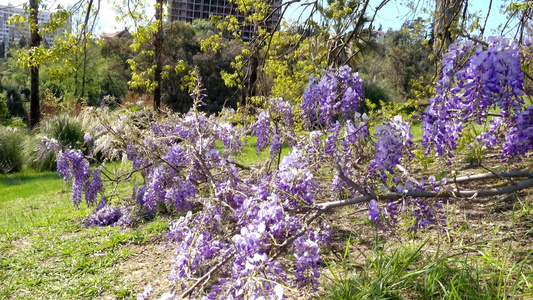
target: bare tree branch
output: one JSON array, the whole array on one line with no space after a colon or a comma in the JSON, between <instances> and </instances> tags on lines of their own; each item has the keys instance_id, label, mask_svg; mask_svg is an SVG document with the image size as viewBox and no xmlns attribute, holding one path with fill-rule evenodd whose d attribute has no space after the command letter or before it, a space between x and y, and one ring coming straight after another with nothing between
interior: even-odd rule
<instances>
[{"instance_id":1,"label":"bare tree branch","mask_svg":"<svg viewBox=\"0 0 533 300\"><path fill-rule=\"evenodd\" d=\"M428 191L412 191L401 194L397 193L393 193L382 195L369 195L337 201L315 204L316 208L320 210L329 210L333 208L342 207L367 202L373 199L378 200L396 200L404 197L423 198L471 198L488 197L512 193L533 186L533 178L525 180L499 188L481 190L459 191L461 192L447 191L436 192Z\"/></svg>"},{"instance_id":2,"label":"bare tree branch","mask_svg":"<svg viewBox=\"0 0 533 300\"><path fill-rule=\"evenodd\" d=\"M487 22L491 11L492 4L492 0L489 0L489 4L487 13L485 19L484 23L480 31L480 37L483 37L485 29L486 29Z\"/></svg>"},{"instance_id":3,"label":"bare tree branch","mask_svg":"<svg viewBox=\"0 0 533 300\"><path fill-rule=\"evenodd\" d=\"M183 299L191 295L194 291L197 288L202 284L209 279L211 275L222 267L232 259L235 254L235 252L234 252L230 254L216 265L209 270L209 271L196 281L193 285L180 295L178 299Z\"/></svg>"},{"instance_id":4,"label":"bare tree branch","mask_svg":"<svg viewBox=\"0 0 533 300\"><path fill-rule=\"evenodd\" d=\"M344 181L347 185L353 188L363 195L369 195L369 193L360 185L354 182L349 178L345 175L341 167L338 162L335 162L335 167L337 171L339 178Z\"/></svg>"}]
</instances>

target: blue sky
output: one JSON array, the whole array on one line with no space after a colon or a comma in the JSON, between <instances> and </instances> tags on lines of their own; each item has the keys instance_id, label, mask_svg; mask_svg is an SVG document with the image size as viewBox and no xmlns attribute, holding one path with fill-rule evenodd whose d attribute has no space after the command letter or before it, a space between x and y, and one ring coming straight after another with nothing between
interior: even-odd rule
<instances>
[{"instance_id":1,"label":"blue sky","mask_svg":"<svg viewBox=\"0 0 533 300\"><path fill-rule=\"evenodd\" d=\"M414 15L409 10L409 8L403 3L408 1L396 0L391 0L378 14L374 22L377 24L382 24L385 31L389 28L398 29L407 20L420 16L424 18L428 18L430 14L424 14L420 13L425 8L428 12L435 8L433 1L424 0L414 1L420 3L417 10L420 14ZM502 32L497 30L499 25L506 23L506 17L501 12L501 7L508 4L509 0L493 0L493 1L487 25L486 33L492 34L495 29L498 35ZM489 2L488 0L470 0L468 10L469 13L478 13L482 18L482 22L483 22L487 13ZM381 2L382 1L374 0L371 3ZM432 5L428 5L429 2Z\"/></svg>"},{"instance_id":2,"label":"blue sky","mask_svg":"<svg viewBox=\"0 0 533 300\"><path fill-rule=\"evenodd\" d=\"M419 16L424 18L428 18L429 14L422 14L423 7L430 11L434 5L432 0L416 0L412 1L406 0L390 0L388 4L380 10L374 22L376 29L381 24L386 32L387 28L399 29L406 20L413 19ZM98 31L111 32L123 29L123 25L118 24L115 20L115 15L112 7L107 0L101 0L100 21L100 26ZM493 34L492 30L496 30L500 24L505 23L506 19L500 12L500 7L510 1L508 0L493 0L491 12L487 27L487 34ZM484 17L487 11L489 0L469 0L469 13L478 12ZM54 5L61 4L65 6L76 2L78 0L60 0L52 1L48 0L47 3L55 3ZM407 2L419 3L416 14L413 14L406 5ZM296 9L291 9L286 18L295 19L299 16L300 11ZM20 5L29 1L27 0L7 0L14 5ZM372 10L381 2L381 0L371 0L370 6ZM153 18L153 13L149 9L147 18ZM497 34L501 34L498 30Z\"/></svg>"},{"instance_id":3,"label":"blue sky","mask_svg":"<svg viewBox=\"0 0 533 300\"><path fill-rule=\"evenodd\" d=\"M378 13L374 21L375 28L379 28L380 24L385 32L390 28L394 30L400 29L405 21L414 19L418 17L426 18L430 17L429 13L434 7L434 0L390 0ZM508 4L509 0L493 0L491 10L487 24L486 34L492 34L493 29L499 35L501 31L497 31L498 26L506 22L506 18L501 12L501 7ZM487 12L489 0L469 0L468 13L477 13L481 16L483 22ZM371 18L376 8L383 0L371 0L369 5L370 9L367 10L367 15ZM297 9L290 9L287 15L289 19L296 19L301 15L301 10ZM418 5L414 12L406 5L410 2L414 3ZM424 10L428 12L424 14Z\"/></svg>"}]
</instances>

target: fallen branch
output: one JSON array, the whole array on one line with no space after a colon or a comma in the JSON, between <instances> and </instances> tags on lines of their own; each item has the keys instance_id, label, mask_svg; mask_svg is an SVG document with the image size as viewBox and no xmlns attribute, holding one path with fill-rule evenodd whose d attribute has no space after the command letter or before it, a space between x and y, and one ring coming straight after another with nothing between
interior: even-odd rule
<instances>
[{"instance_id":1,"label":"fallen branch","mask_svg":"<svg viewBox=\"0 0 533 300\"><path fill-rule=\"evenodd\" d=\"M533 186L533 177L519 182L515 184L511 184L500 188L480 190L460 191L461 192L447 191L434 192L430 191L413 191L400 194L398 193L393 193L381 195L370 195L352 198L344 200L322 203L314 205L317 209L326 211L334 208L357 204L367 202L373 199L380 200L396 200L404 197L423 198L471 198L488 197L506 194L521 190Z\"/></svg>"},{"instance_id":2,"label":"fallen branch","mask_svg":"<svg viewBox=\"0 0 533 300\"><path fill-rule=\"evenodd\" d=\"M474 181L489 179L510 178L525 178L523 177L533 178L533 171L511 171L513 172L490 173L486 173L473 175L463 176L455 178L454 182L459 183L469 182ZM439 183L438 185L443 185ZM450 184L451 182L446 183Z\"/></svg>"},{"instance_id":3,"label":"fallen branch","mask_svg":"<svg viewBox=\"0 0 533 300\"><path fill-rule=\"evenodd\" d=\"M356 183L346 176L343 171L341 167L338 162L335 162L335 166L338 173L339 178L342 180L349 186L356 190L363 195L369 195L369 194L364 188L364 187Z\"/></svg>"},{"instance_id":4,"label":"fallen branch","mask_svg":"<svg viewBox=\"0 0 533 300\"><path fill-rule=\"evenodd\" d=\"M184 292L180 295L178 299L182 299L191 295L197 287L201 285L204 281L208 280L212 274L213 273L219 269L229 261L232 259L235 254L235 252L233 252L220 262L209 270L207 273L197 280L195 284L194 284Z\"/></svg>"}]
</instances>

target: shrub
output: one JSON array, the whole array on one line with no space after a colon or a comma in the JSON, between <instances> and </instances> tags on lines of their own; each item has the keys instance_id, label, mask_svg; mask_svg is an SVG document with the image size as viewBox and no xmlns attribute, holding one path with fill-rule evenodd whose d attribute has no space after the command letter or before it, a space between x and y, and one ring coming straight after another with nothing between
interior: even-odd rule
<instances>
[{"instance_id":1,"label":"shrub","mask_svg":"<svg viewBox=\"0 0 533 300\"><path fill-rule=\"evenodd\" d=\"M376 82L368 81L369 82L363 81L363 89L365 97L369 102L371 104L364 103L360 111L367 112L373 109L381 109L383 103L388 103L391 101L389 93L383 86Z\"/></svg>"},{"instance_id":2,"label":"shrub","mask_svg":"<svg viewBox=\"0 0 533 300\"><path fill-rule=\"evenodd\" d=\"M24 106L23 100L20 94L16 89L10 88L11 89L7 89L6 94L5 100L9 111L9 113L12 117L16 117L27 118L28 115L26 110Z\"/></svg>"},{"instance_id":3,"label":"shrub","mask_svg":"<svg viewBox=\"0 0 533 300\"><path fill-rule=\"evenodd\" d=\"M7 118L9 117L9 112L6 101L5 100L5 95L4 93L0 93L0 121L2 121Z\"/></svg>"},{"instance_id":4,"label":"shrub","mask_svg":"<svg viewBox=\"0 0 533 300\"><path fill-rule=\"evenodd\" d=\"M53 138L58 141L62 148L66 148L81 149L84 142L84 134L81 123L76 116L65 114L60 114L43 120L37 128L35 137L28 140L25 147L28 158L28 163L30 167L38 171L56 170L56 158L54 153L50 152L39 157L37 148L43 136Z\"/></svg>"},{"instance_id":5,"label":"shrub","mask_svg":"<svg viewBox=\"0 0 533 300\"><path fill-rule=\"evenodd\" d=\"M58 140L61 146L68 148L74 148L79 149L83 144L84 138L84 134L81 123L76 116L65 114L60 114L43 120L39 126L39 133Z\"/></svg>"},{"instance_id":6,"label":"shrub","mask_svg":"<svg viewBox=\"0 0 533 300\"><path fill-rule=\"evenodd\" d=\"M43 136L39 134L28 137L24 145L24 152L27 159L27 166L35 170L40 172L47 171L55 171L57 167L56 158L55 154L51 151L40 156L37 155L38 151L37 149L40 143Z\"/></svg>"},{"instance_id":7,"label":"shrub","mask_svg":"<svg viewBox=\"0 0 533 300\"><path fill-rule=\"evenodd\" d=\"M25 138L25 134L21 129L14 127L0 127L0 173L7 173L20 171L24 165L24 156L22 151L23 145Z\"/></svg>"}]
</instances>

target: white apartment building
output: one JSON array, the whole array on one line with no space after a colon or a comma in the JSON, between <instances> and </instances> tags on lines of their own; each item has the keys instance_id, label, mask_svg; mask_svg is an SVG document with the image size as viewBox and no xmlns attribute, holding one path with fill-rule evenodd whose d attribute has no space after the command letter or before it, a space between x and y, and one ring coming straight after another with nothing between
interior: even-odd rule
<instances>
[{"instance_id":1,"label":"white apartment building","mask_svg":"<svg viewBox=\"0 0 533 300\"><path fill-rule=\"evenodd\" d=\"M0 5L0 44L4 43L5 50L7 51L9 47L10 42L14 41L18 42L23 35L27 39L28 43L30 38L30 33L27 27L22 27L18 25L14 24L8 24L8 19L15 14L18 14L26 17L27 14L22 7L16 7L10 6ZM50 20L51 12L43 11L39 11L38 18L38 22L42 24L48 24Z\"/></svg>"}]
</instances>

